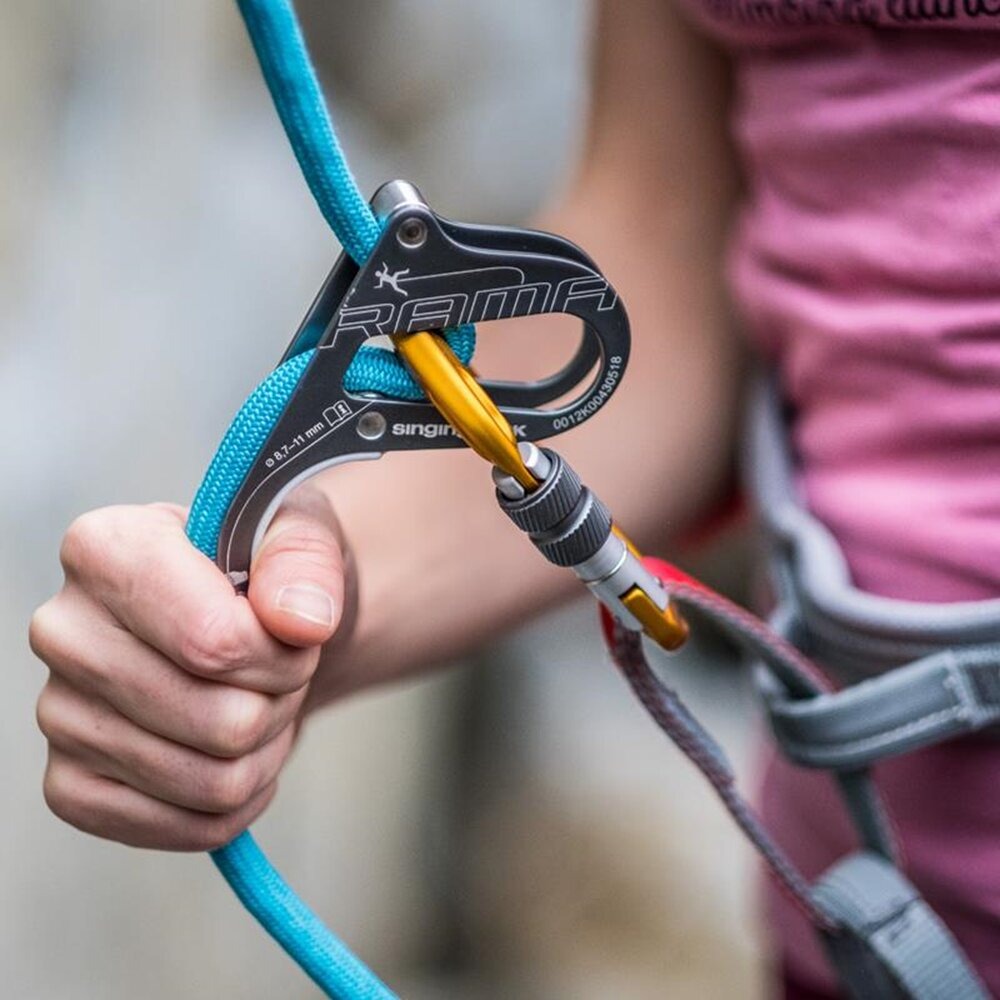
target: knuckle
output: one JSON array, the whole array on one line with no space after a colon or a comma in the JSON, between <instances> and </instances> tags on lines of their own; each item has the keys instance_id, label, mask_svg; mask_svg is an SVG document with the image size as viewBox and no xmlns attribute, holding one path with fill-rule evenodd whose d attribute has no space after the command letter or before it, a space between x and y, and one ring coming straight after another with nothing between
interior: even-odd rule
<instances>
[{"instance_id":1,"label":"knuckle","mask_svg":"<svg viewBox=\"0 0 1000 1000\"><path fill-rule=\"evenodd\" d=\"M206 676L223 675L231 672L246 664L250 651L238 625L228 608L216 606L204 610L198 619L192 622L181 637L179 651L184 664L193 671Z\"/></svg>"},{"instance_id":2,"label":"knuckle","mask_svg":"<svg viewBox=\"0 0 1000 1000\"><path fill-rule=\"evenodd\" d=\"M229 813L243 808L252 798L256 791L257 779L257 769L251 760L244 758L226 762L212 767L210 773L205 776L202 796L205 808L209 811L217 813Z\"/></svg>"},{"instance_id":3,"label":"knuckle","mask_svg":"<svg viewBox=\"0 0 1000 1000\"><path fill-rule=\"evenodd\" d=\"M60 550L60 560L66 573L71 573L84 569L95 561L103 558L114 537L113 518L110 508L99 508L80 515L71 523L65 532Z\"/></svg>"},{"instance_id":4,"label":"knuckle","mask_svg":"<svg viewBox=\"0 0 1000 1000\"><path fill-rule=\"evenodd\" d=\"M78 825L77 816L79 811L77 797L74 792L74 783L66 780L62 769L58 764L50 762L45 771L42 788L44 801L51 812L64 821L73 825Z\"/></svg>"},{"instance_id":5,"label":"knuckle","mask_svg":"<svg viewBox=\"0 0 1000 1000\"><path fill-rule=\"evenodd\" d=\"M50 686L46 683L36 703L36 720L38 727L47 740L51 741L57 734L60 728L59 723L59 715Z\"/></svg>"},{"instance_id":6,"label":"knuckle","mask_svg":"<svg viewBox=\"0 0 1000 1000\"><path fill-rule=\"evenodd\" d=\"M57 620L58 616L53 605L53 601L49 600L36 609L32 615L29 624L28 638L30 649L41 660L47 663L54 657L56 647L55 638L58 632Z\"/></svg>"},{"instance_id":7,"label":"knuckle","mask_svg":"<svg viewBox=\"0 0 1000 1000\"><path fill-rule=\"evenodd\" d=\"M28 640L31 651L50 671L50 676L75 685L99 684L106 674L109 662L105 655L106 648L94 621L80 618L71 600L64 600L62 592L38 608L33 614L29 623Z\"/></svg>"},{"instance_id":8,"label":"knuckle","mask_svg":"<svg viewBox=\"0 0 1000 1000\"><path fill-rule=\"evenodd\" d=\"M215 752L220 756L231 758L242 757L259 747L266 737L271 713L270 700L264 695L243 689L230 689L217 707L211 726L211 739Z\"/></svg>"},{"instance_id":9,"label":"knuckle","mask_svg":"<svg viewBox=\"0 0 1000 1000\"><path fill-rule=\"evenodd\" d=\"M199 845L199 849L209 851L218 849L228 844L242 832L245 826L240 814L229 814L210 818L204 821L196 835Z\"/></svg>"},{"instance_id":10,"label":"knuckle","mask_svg":"<svg viewBox=\"0 0 1000 1000\"><path fill-rule=\"evenodd\" d=\"M320 647L311 647L300 650L291 651L283 658L280 670L277 675L282 682L282 690L288 693L301 692L311 680L319 665L321 654Z\"/></svg>"},{"instance_id":11,"label":"knuckle","mask_svg":"<svg viewBox=\"0 0 1000 1000\"><path fill-rule=\"evenodd\" d=\"M228 841L219 836L214 834L214 827L206 823L187 833L183 841L183 849L192 852L210 852L224 846Z\"/></svg>"}]
</instances>

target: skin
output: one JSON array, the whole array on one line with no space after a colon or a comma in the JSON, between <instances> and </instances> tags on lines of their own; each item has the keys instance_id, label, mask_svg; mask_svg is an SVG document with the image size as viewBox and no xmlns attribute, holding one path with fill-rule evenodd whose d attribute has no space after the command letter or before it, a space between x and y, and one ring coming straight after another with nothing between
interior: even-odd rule
<instances>
[{"instance_id":1,"label":"skin","mask_svg":"<svg viewBox=\"0 0 1000 1000\"><path fill-rule=\"evenodd\" d=\"M168 504L103 508L83 515L69 527L60 550L65 583L32 617L31 648L50 670L36 710L50 749L43 790L52 812L83 831L136 846L201 851L227 843L267 808L303 720L316 709L361 688L408 675L453 657L576 591L573 576L547 565L495 507L487 467L468 451L409 454L325 473L296 492L275 518L253 563L248 599L237 597L224 577L184 536L185 509ZM608 412L560 439L558 445L644 549L660 550L713 506L727 487L741 356L729 330L719 269L721 246L735 187L725 132L726 79L723 66L660 0L640 0L599 17L590 124L580 167L566 197L538 225L568 236L593 254L629 306L634 342L629 376ZM476 370L530 378L555 369L568 350L563 325L544 317L483 331Z\"/></svg>"}]
</instances>

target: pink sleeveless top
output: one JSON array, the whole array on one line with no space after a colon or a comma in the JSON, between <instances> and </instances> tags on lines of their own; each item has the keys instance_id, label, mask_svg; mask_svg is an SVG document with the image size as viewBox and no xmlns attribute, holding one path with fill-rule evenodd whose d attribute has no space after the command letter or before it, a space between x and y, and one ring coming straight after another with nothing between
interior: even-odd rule
<instances>
[{"instance_id":1,"label":"pink sleeveless top","mask_svg":"<svg viewBox=\"0 0 1000 1000\"><path fill-rule=\"evenodd\" d=\"M733 53L738 96L733 127L746 174L747 196L730 244L729 273L736 304L749 335L776 366L796 414L792 431L806 503L841 543L858 587L896 598L939 602L1000 597L1000 0L685 0L692 18ZM1000 997L1000 741L961 741L887 763L876 770L909 857L908 870ZM816 875L853 843L829 779L773 761L764 782L764 810L783 841L809 873ZM833 985L810 931L776 893L769 903L788 965L799 979L829 988Z\"/></svg>"}]
</instances>

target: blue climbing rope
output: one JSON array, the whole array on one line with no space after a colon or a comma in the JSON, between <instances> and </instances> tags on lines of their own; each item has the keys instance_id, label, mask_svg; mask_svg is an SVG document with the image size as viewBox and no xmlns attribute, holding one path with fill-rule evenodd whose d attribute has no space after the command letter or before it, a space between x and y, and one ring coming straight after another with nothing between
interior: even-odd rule
<instances>
[{"instance_id":1,"label":"blue climbing rope","mask_svg":"<svg viewBox=\"0 0 1000 1000\"><path fill-rule=\"evenodd\" d=\"M321 211L345 250L361 265L368 259L380 236L381 225L360 192L335 133L290 0L237 0L267 86L307 183ZM361 348L345 373L344 386L350 392L372 392L403 399L421 399L424 395L398 357L391 352L374 348ZM466 325L445 334L453 351L467 365L475 348L475 327Z\"/></svg>"},{"instance_id":2,"label":"blue climbing rope","mask_svg":"<svg viewBox=\"0 0 1000 1000\"><path fill-rule=\"evenodd\" d=\"M348 253L357 261L364 261L371 253L380 235L380 227L369 205L359 191L335 133L291 3L271 0L237 0L265 80L304 176L324 216Z\"/></svg>"},{"instance_id":3,"label":"blue climbing rope","mask_svg":"<svg viewBox=\"0 0 1000 1000\"><path fill-rule=\"evenodd\" d=\"M245 831L229 844L212 852L212 859L244 906L327 995L338 1000L394 1000L394 994L335 937L285 882L260 849L249 831ZM254 390L234 419L212 461L192 505L185 531L193 544L214 561L223 519L270 431L289 400L313 353L309 351L288 360L271 374Z\"/></svg>"},{"instance_id":4,"label":"blue climbing rope","mask_svg":"<svg viewBox=\"0 0 1000 1000\"><path fill-rule=\"evenodd\" d=\"M306 180L320 208L345 250L360 264L366 261L379 238L381 226L357 187L337 139L290 0L237 0L270 92ZM213 861L245 907L327 995L338 1000L395 1000L395 995L347 948L297 896L263 854L248 830L229 844L211 853ZM311 360L312 350L290 358L273 372L251 393L226 433L193 502L186 529L191 542L207 556L215 560L220 530L227 512L254 461ZM420 399L422 393L398 358L390 351L362 347L355 356L345 376L345 388L352 392L372 391L399 398ZM467 364L475 347L475 328L466 325L446 334L453 351Z\"/></svg>"}]
</instances>

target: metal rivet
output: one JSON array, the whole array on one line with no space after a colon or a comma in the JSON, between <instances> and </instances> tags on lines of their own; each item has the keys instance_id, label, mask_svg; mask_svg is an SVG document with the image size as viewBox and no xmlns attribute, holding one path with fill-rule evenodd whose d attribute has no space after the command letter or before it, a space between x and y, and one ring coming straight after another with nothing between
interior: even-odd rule
<instances>
[{"instance_id":1,"label":"metal rivet","mask_svg":"<svg viewBox=\"0 0 1000 1000\"><path fill-rule=\"evenodd\" d=\"M402 221L397 231L397 240L404 248L415 249L423 245L426 241L428 232L426 223L418 217L412 217Z\"/></svg>"},{"instance_id":2,"label":"metal rivet","mask_svg":"<svg viewBox=\"0 0 1000 1000\"><path fill-rule=\"evenodd\" d=\"M384 434L387 426L386 419L380 412L372 410L366 412L360 416L357 425L357 431L360 436L367 440L377 440Z\"/></svg>"}]
</instances>

